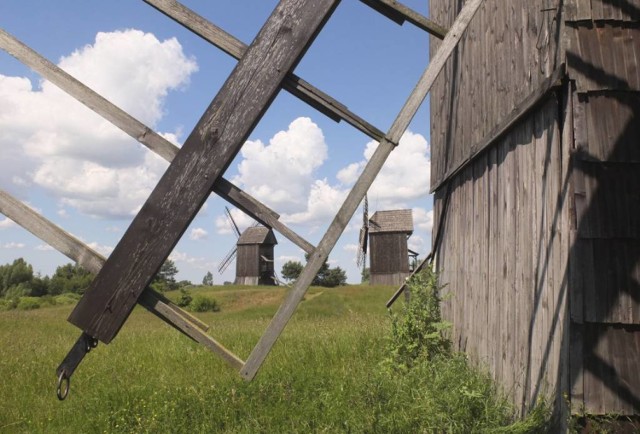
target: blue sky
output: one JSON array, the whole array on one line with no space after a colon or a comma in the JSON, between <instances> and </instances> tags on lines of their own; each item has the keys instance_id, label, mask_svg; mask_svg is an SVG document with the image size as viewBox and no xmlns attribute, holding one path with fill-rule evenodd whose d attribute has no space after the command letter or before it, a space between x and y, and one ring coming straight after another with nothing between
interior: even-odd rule
<instances>
[{"instance_id":1,"label":"blue sky","mask_svg":"<svg viewBox=\"0 0 640 434\"><path fill-rule=\"evenodd\" d=\"M65 95L6 53L0 50L0 187L39 210L42 214L108 256L165 169L167 164L111 125ZM1 27L178 145L184 141L234 66L236 61L141 1L90 2L5 0L0 5ZM279 212L286 223L314 244L321 238L363 164L376 147L369 138L347 124L334 122L284 91L276 99L224 176ZM357 0L344 0L295 70L298 75L335 98L385 132L428 63L428 35L406 22L401 28ZM369 194L369 211L413 207L415 231L409 245L423 256L429 251L433 200L428 194L430 173L428 100L423 106ZM233 264L221 277L216 271L217 265L236 241L223 216L225 201L212 195L171 255L180 271L179 278L199 283L208 269L214 273L214 283L232 280L235 272ZM183 3L248 45L277 3L273 0L193 1ZM51 274L57 266L70 261L0 215L0 265L22 256L42 274ZM359 282L360 276L355 261L361 215L359 210L330 256L330 263L346 269L349 282ZM277 233L276 271L289 259L304 260L302 251ZM405 0L405 4L427 15L427 1ZM252 223L237 210L232 211L242 228Z\"/></svg>"}]
</instances>

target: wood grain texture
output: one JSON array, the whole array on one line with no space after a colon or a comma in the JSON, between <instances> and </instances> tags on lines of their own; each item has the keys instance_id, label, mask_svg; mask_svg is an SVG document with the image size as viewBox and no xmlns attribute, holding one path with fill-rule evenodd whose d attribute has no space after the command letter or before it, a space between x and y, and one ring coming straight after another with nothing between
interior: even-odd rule
<instances>
[{"instance_id":1,"label":"wood grain texture","mask_svg":"<svg viewBox=\"0 0 640 434\"><path fill-rule=\"evenodd\" d=\"M629 90L640 91L640 69L637 61L640 50L640 29L637 25L629 26L614 22L598 25L591 23L583 23L567 27L569 46L567 50L567 65L571 76L576 82L576 91L583 92L606 90Z\"/></svg>"},{"instance_id":2,"label":"wood grain texture","mask_svg":"<svg viewBox=\"0 0 640 434\"><path fill-rule=\"evenodd\" d=\"M169 162L173 160L180 149L157 133L91 89L80 82L24 44L11 35L0 29L0 47L34 70L92 110ZM313 250L313 246L281 222L277 213L224 178L220 177L213 186L213 191L262 224L273 228L308 253Z\"/></svg>"},{"instance_id":3,"label":"wood grain texture","mask_svg":"<svg viewBox=\"0 0 640 434\"><path fill-rule=\"evenodd\" d=\"M472 361L486 367L510 395L522 413L526 413L546 385L555 386L559 380L563 337L565 332L566 286L563 267L557 265L562 251L566 251L562 220L566 197L562 199L561 145L557 101L550 99L527 116L496 143L450 180L450 211L442 215L441 195L436 196L436 221L446 220L442 240L436 251L436 262L442 284L451 295L443 304L443 316L453 323L452 338L458 348L466 351Z\"/></svg>"},{"instance_id":4,"label":"wood grain texture","mask_svg":"<svg viewBox=\"0 0 640 434\"><path fill-rule=\"evenodd\" d=\"M240 59L248 47L244 43L188 8L176 0L143 0L148 4L202 38L236 59ZM385 136L383 132L354 113L338 101L293 73L289 73L283 83L283 89L315 108L335 121L343 120L378 142Z\"/></svg>"},{"instance_id":5,"label":"wood grain texture","mask_svg":"<svg viewBox=\"0 0 640 434\"><path fill-rule=\"evenodd\" d=\"M248 380L253 379L304 296L311 282L333 248L390 154L397 144L429 92L442 68L461 38L483 0L470 0L466 4L444 39L442 46L421 77L390 128L386 138L382 140L348 195L313 254L309 258L306 265L258 343L250 355L241 371L241 375Z\"/></svg>"},{"instance_id":6,"label":"wood grain texture","mask_svg":"<svg viewBox=\"0 0 640 434\"><path fill-rule=\"evenodd\" d=\"M303 1L299 0L283 0L276 8L204 114L130 226L101 271L69 317L70 322L105 343L109 343L119 331L145 286L149 283L182 235L206 199L215 181L227 168L250 133L275 97L287 72L295 66L338 3L334 0Z\"/></svg>"},{"instance_id":7,"label":"wood grain texture","mask_svg":"<svg viewBox=\"0 0 640 434\"><path fill-rule=\"evenodd\" d=\"M487 0L480 9L466 36L446 65L431 94L431 111L439 115L432 118L431 127L432 156L431 165L431 186L436 185L449 172L472 155L483 140L491 137L494 129L509 116L510 112L537 89L565 60L560 56L561 46L557 43L561 26L555 17L556 9L549 10L549 2L545 0L516 0L505 3L499 0ZM460 7L460 3L433 1L430 5L430 17L445 26L452 22ZM431 38L431 52L435 52L442 43L435 38Z\"/></svg>"}]
</instances>

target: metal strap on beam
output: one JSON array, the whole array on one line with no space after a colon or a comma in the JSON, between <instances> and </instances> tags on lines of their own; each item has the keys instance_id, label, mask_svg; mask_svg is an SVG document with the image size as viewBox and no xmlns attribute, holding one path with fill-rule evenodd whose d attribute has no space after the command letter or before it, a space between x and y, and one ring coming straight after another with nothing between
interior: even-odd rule
<instances>
[{"instance_id":1,"label":"metal strap on beam","mask_svg":"<svg viewBox=\"0 0 640 434\"><path fill-rule=\"evenodd\" d=\"M362 0L360 1L393 21L401 25L407 21L421 29L440 39L444 39L446 35L447 29L434 22L426 17L403 4L394 0Z\"/></svg>"},{"instance_id":2,"label":"metal strap on beam","mask_svg":"<svg viewBox=\"0 0 640 434\"><path fill-rule=\"evenodd\" d=\"M61 69L5 31L0 28L0 47L83 104L169 162L174 159L180 149L144 124L133 117ZM310 253L314 250L314 246L279 221L279 215L265 205L225 179L221 177L216 182L213 187L214 192L262 224L276 230L306 252Z\"/></svg>"},{"instance_id":3,"label":"metal strap on beam","mask_svg":"<svg viewBox=\"0 0 640 434\"><path fill-rule=\"evenodd\" d=\"M97 274L101 269L107 259L88 246L4 191L0 189L0 212L13 221L69 258L88 271ZM239 370L244 362L212 338L206 334L209 326L176 305L161 294L147 287L138 302L144 307L159 318L197 342L203 345L222 358L234 368ZM66 372L69 377L73 370Z\"/></svg>"},{"instance_id":4,"label":"metal strap on beam","mask_svg":"<svg viewBox=\"0 0 640 434\"><path fill-rule=\"evenodd\" d=\"M175 0L143 0L148 4L202 38L238 60L242 57L247 48L247 45ZM288 73L283 82L282 87L293 95L315 108L335 121L343 120L370 137L379 142L384 136L383 132L351 111L345 106L330 96L307 82L293 73Z\"/></svg>"},{"instance_id":5,"label":"metal strap on beam","mask_svg":"<svg viewBox=\"0 0 640 434\"><path fill-rule=\"evenodd\" d=\"M468 0L430 63L392 125L386 137L382 141L370 159L314 252L310 257L306 265L258 343L250 355L241 371L241 375L247 380L253 379L307 291L311 282L333 248L390 154L408 127L410 123L463 34L483 0Z\"/></svg>"}]
</instances>

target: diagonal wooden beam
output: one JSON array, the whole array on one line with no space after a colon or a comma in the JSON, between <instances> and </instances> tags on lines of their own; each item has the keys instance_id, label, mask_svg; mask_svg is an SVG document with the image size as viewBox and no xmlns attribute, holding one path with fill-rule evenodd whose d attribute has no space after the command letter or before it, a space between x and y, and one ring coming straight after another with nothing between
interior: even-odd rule
<instances>
[{"instance_id":1,"label":"diagonal wooden beam","mask_svg":"<svg viewBox=\"0 0 640 434\"><path fill-rule=\"evenodd\" d=\"M148 4L202 38L236 59L240 59L248 47L244 43L199 15L176 0L143 0ZM345 106L330 96L293 73L289 73L282 84L283 88L298 98L315 108L335 121L343 120L375 140L380 141L384 136L383 132L351 111Z\"/></svg>"},{"instance_id":2,"label":"diagonal wooden beam","mask_svg":"<svg viewBox=\"0 0 640 434\"><path fill-rule=\"evenodd\" d=\"M144 124L115 105L61 69L5 31L0 28L0 47L67 93L166 160L170 162L174 159L180 149ZM314 250L314 246L279 221L279 215L265 205L225 179L220 177L213 186L214 192L262 224L276 230L306 252L310 253Z\"/></svg>"},{"instance_id":3,"label":"diagonal wooden beam","mask_svg":"<svg viewBox=\"0 0 640 434\"><path fill-rule=\"evenodd\" d=\"M140 295L164 262L205 201L214 183L224 172L276 96L288 71L294 68L338 4L339 0L282 0L275 9L200 120L104 265L69 317L69 321L91 336L107 344L115 337L129 315Z\"/></svg>"},{"instance_id":4,"label":"diagonal wooden beam","mask_svg":"<svg viewBox=\"0 0 640 434\"><path fill-rule=\"evenodd\" d=\"M430 63L392 125L386 137L382 141L370 159L314 252L310 257L306 265L258 343L250 355L241 371L241 375L249 381L254 377L299 304L316 274L328 256L387 159L406 130L462 36L483 0L468 0Z\"/></svg>"},{"instance_id":5,"label":"diagonal wooden beam","mask_svg":"<svg viewBox=\"0 0 640 434\"><path fill-rule=\"evenodd\" d=\"M401 25L407 21L421 29L440 39L444 39L448 30L421 14L401 3L395 0L362 0L360 1L369 6L373 9L386 16L393 21Z\"/></svg>"},{"instance_id":6,"label":"diagonal wooden beam","mask_svg":"<svg viewBox=\"0 0 640 434\"><path fill-rule=\"evenodd\" d=\"M106 259L88 246L4 191L0 189L0 212L34 235L74 261L83 268L95 274L101 270ZM140 304L155 315L192 339L208 348L221 357L234 368L239 370L243 363L240 359L208 335L206 333L209 327L197 318L181 309L161 294L147 287L139 300ZM72 371L66 374L71 376Z\"/></svg>"}]
</instances>

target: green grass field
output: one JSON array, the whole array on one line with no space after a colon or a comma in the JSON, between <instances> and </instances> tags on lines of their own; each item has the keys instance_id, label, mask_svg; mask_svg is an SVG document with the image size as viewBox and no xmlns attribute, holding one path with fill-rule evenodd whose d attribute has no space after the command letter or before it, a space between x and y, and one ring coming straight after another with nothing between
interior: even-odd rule
<instances>
[{"instance_id":1,"label":"green grass field","mask_svg":"<svg viewBox=\"0 0 640 434\"><path fill-rule=\"evenodd\" d=\"M88 354L72 378L68 400L60 403L55 394L55 369L79 335L79 331L65 320L73 306L57 306L28 311L14 310L0 313L0 433L104 433L127 432L207 433L370 432L537 432L525 422L503 428L513 421L511 410L485 375L469 370L462 357L420 365L408 372L397 371L382 363L386 356L390 320L384 305L394 288L350 286L339 288L312 288L254 381L248 384L221 360L142 309L137 307L115 340L109 345L100 345ZM242 288L225 286L192 290L193 294L202 294L217 299L222 311L197 315L212 327L208 333L245 360L284 297L284 288Z\"/></svg>"}]
</instances>

